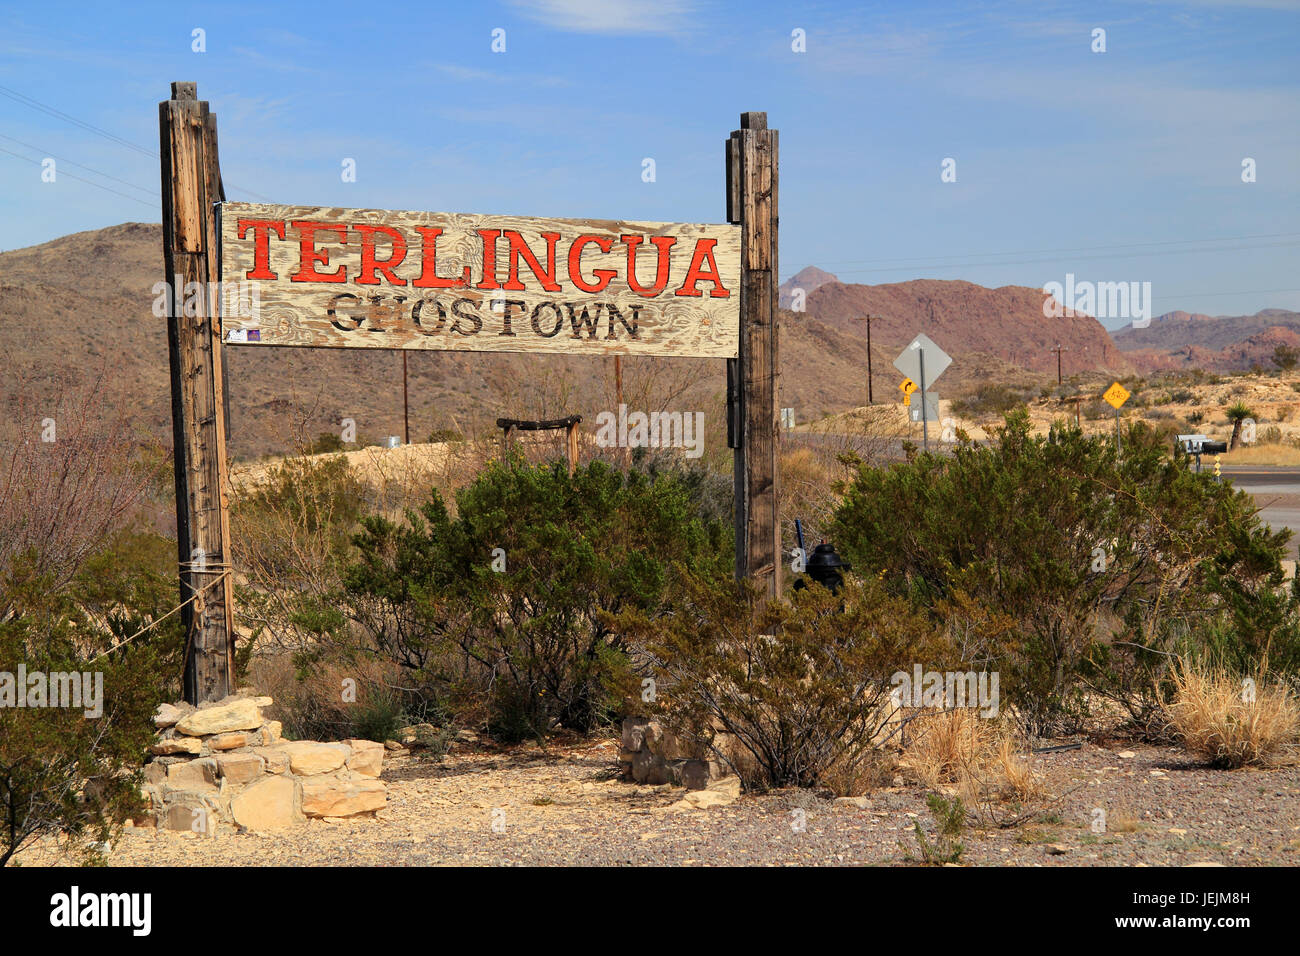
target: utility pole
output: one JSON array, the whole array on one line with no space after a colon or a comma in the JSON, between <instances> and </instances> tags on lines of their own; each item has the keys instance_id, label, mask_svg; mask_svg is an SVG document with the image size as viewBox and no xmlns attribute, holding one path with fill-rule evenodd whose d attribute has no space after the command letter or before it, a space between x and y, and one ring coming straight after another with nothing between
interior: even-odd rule
<instances>
[{"instance_id":1,"label":"utility pole","mask_svg":"<svg viewBox=\"0 0 1300 956\"><path fill-rule=\"evenodd\" d=\"M224 198L218 157L216 119L205 101L199 101L194 82L173 82L170 99L159 104L164 277L173 287L167 323L172 409L181 613L185 631L184 697L191 705L220 700L232 692L234 676L234 630L228 471L227 467L220 308L215 296L203 295L196 314L186 314L179 291L193 281L203 291L219 276L217 219L214 204Z\"/></svg>"},{"instance_id":2,"label":"utility pole","mask_svg":"<svg viewBox=\"0 0 1300 956\"><path fill-rule=\"evenodd\" d=\"M871 334L871 323L883 317L877 316L872 316L868 314L864 317L866 322L867 360L867 373L868 405L874 405L872 377L872 357Z\"/></svg>"},{"instance_id":3,"label":"utility pole","mask_svg":"<svg viewBox=\"0 0 1300 956\"><path fill-rule=\"evenodd\" d=\"M1062 384L1061 352L1069 350L1069 349L1060 345L1059 343L1053 348L1048 351L1056 353L1058 365L1058 385Z\"/></svg>"},{"instance_id":4,"label":"utility pole","mask_svg":"<svg viewBox=\"0 0 1300 956\"><path fill-rule=\"evenodd\" d=\"M409 418L409 411L407 371L407 350L402 350L403 366L403 392L404 414L404 444L410 445Z\"/></svg>"},{"instance_id":5,"label":"utility pole","mask_svg":"<svg viewBox=\"0 0 1300 956\"><path fill-rule=\"evenodd\" d=\"M777 315L778 235L778 133L768 128L766 113L748 112L741 115L741 128L733 132L726 145L728 222L741 225L742 243L739 356L727 362L738 427L733 427L737 577L752 580L760 594L773 599L782 593L783 558L781 553L780 472L777 467L780 432L778 427L780 366Z\"/></svg>"}]
</instances>

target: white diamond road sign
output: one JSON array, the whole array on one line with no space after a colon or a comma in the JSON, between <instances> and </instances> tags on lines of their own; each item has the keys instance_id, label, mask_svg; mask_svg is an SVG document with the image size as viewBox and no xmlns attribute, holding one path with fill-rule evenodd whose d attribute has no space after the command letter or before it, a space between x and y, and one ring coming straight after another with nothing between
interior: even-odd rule
<instances>
[{"instance_id":1,"label":"white diamond road sign","mask_svg":"<svg viewBox=\"0 0 1300 956\"><path fill-rule=\"evenodd\" d=\"M924 334L918 334L914 340L906 347L893 364L904 376L916 382L928 391L930 385L947 369L953 359ZM921 355L924 351L924 382L921 373Z\"/></svg>"}]
</instances>

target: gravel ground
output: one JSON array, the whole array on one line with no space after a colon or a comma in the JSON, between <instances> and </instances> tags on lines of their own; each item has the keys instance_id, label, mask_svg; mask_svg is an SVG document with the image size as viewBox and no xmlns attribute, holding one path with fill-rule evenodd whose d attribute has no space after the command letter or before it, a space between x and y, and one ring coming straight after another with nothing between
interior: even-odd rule
<instances>
[{"instance_id":1,"label":"gravel ground","mask_svg":"<svg viewBox=\"0 0 1300 956\"><path fill-rule=\"evenodd\" d=\"M385 764L390 805L375 818L336 822L313 821L284 834L247 835L223 829L213 838L148 829L127 829L108 855L108 865L185 866L256 865L368 866L387 865L903 865L918 854L912 823L919 819L928 834L933 827L923 788L883 788L854 803L836 803L799 790L741 796L727 805L698 809L674 807L686 792L678 788L638 786L616 779L617 741L605 740L552 748L452 754L440 761L415 755ZM1061 797L1041 818L1008 830L969 829L962 835L964 864L1021 866L1300 865L1300 769L1223 771L1197 767L1179 749L1124 745L1110 749L1084 743L1082 749L1033 757L1051 792ZM23 855L27 866L59 861L47 844ZM1107 810L1110 832L1092 833L1095 807Z\"/></svg>"}]
</instances>

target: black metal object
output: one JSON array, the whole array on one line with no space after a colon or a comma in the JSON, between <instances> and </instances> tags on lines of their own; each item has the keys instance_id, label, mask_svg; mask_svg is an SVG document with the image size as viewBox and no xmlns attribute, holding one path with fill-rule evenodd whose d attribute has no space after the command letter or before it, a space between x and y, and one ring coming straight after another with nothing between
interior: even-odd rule
<instances>
[{"instance_id":1,"label":"black metal object","mask_svg":"<svg viewBox=\"0 0 1300 956\"><path fill-rule=\"evenodd\" d=\"M851 565L838 555L831 544L824 543L817 545L807 560L806 573L808 577L835 593L844 585L841 571L851 570ZM796 590L807 585L802 578L795 583Z\"/></svg>"}]
</instances>

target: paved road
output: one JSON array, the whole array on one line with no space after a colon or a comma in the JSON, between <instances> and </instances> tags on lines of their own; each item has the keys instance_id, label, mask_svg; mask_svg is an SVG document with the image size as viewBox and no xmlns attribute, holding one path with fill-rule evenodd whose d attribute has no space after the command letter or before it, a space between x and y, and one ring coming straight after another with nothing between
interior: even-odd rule
<instances>
[{"instance_id":1,"label":"paved road","mask_svg":"<svg viewBox=\"0 0 1300 956\"><path fill-rule=\"evenodd\" d=\"M1247 467L1224 467L1221 474L1231 479L1236 487L1253 495L1259 508L1262 519L1275 529L1282 527L1290 528L1297 533L1288 546L1289 556L1295 558L1300 548L1300 469L1288 466L1251 466Z\"/></svg>"}]
</instances>

